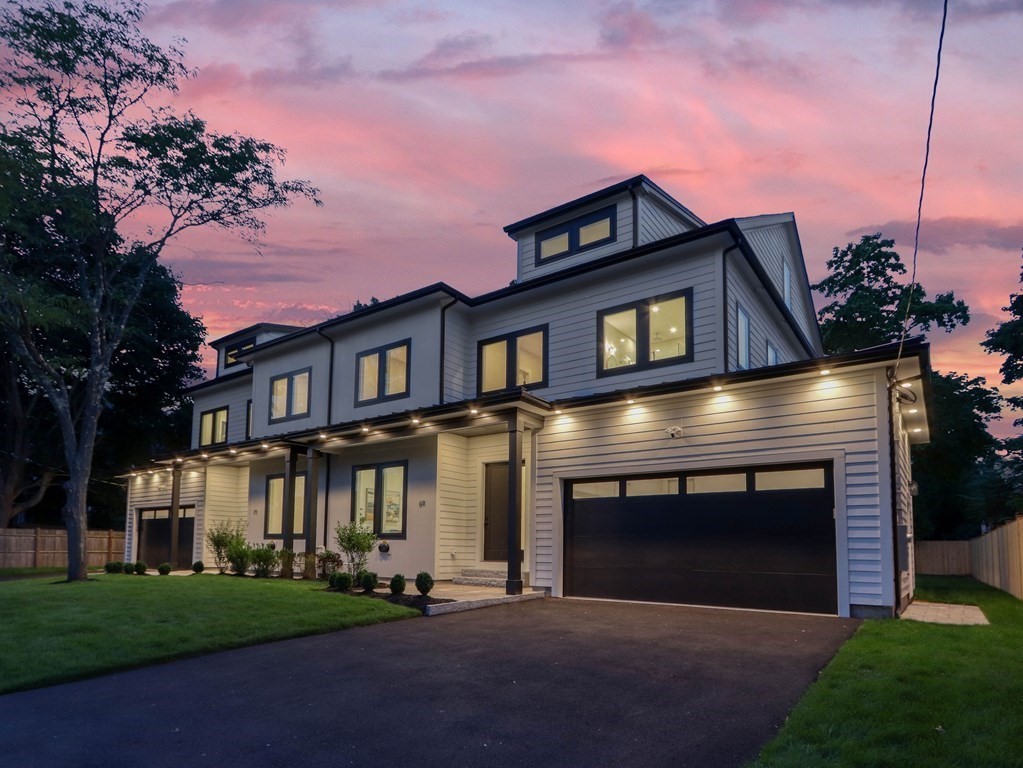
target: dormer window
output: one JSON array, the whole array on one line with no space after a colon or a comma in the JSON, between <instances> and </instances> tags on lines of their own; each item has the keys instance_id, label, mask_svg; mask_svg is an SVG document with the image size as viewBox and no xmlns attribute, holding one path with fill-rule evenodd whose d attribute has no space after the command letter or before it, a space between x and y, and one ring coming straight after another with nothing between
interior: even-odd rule
<instances>
[{"instance_id":1,"label":"dormer window","mask_svg":"<svg viewBox=\"0 0 1023 768\"><path fill-rule=\"evenodd\" d=\"M254 347L256 341L255 337L249 337L226 347L224 350L224 370L229 368L242 364L242 361L238 360L238 356L246 352Z\"/></svg>"},{"instance_id":2,"label":"dormer window","mask_svg":"<svg viewBox=\"0 0 1023 768\"><path fill-rule=\"evenodd\" d=\"M569 256L582 251L614 241L616 237L616 216L617 210L615 206L605 208L537 233L535 237L536 266L548 261Z\"/></svg>"}]
</instances>

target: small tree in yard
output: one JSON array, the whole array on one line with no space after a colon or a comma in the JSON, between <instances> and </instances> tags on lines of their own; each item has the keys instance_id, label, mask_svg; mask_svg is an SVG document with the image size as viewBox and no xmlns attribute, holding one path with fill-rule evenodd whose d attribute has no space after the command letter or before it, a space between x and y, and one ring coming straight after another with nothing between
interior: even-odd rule
<instances>
[{"instance_id":1,"label":"small tree in yard","mask_svg":"<svg viewBox=\"0 0 1023 768\"><path fill-rule=\"evenodd\" d=\"M226 573L229 563L229 552L233 544L245 544L245 538L242 523L234 524L224 521L218 521L209 527L205 535L206 541L213 553L215 564L221 574Z\"/></svg>"},{"instance_id":2,"label":"small tree in yard","mask_svg":"<svg viewBox=\"0 0 1023 768\"><path fill-rule=\"evenodd\" d=\"M336 527L336 540L339 548L345 556L348 571L354 580L359 572L365 570L369 554L377 543L376 537L372 530L357 521L352 521L346 524L339 523Z\"/></svg>"},{"instance_id":3,"label":"small tree in yard","mask_svg":"<svg viewBox=\"0 0 1023 768\"><path fill-rule=\"evenodd\" d=\"M112 363L124 347L126 325L165 246L182 231L209 225L239 231L254 239L264 230L260 212L286 206L296 197L317 198L308 182L279 180L276 175L285 153L275 145L240 135L215 133L194 113L177 114L152 102L176 91L180 80L190 75L179 48L155 46L138 28L146 9L137 3L42 2L7 2L0 14L0 329L27 376L53 409L66 471L64 519L68 532L68 580L86 580L87 489L91 475L98 425L111 381Z\"/></svg>"}]
</instances>

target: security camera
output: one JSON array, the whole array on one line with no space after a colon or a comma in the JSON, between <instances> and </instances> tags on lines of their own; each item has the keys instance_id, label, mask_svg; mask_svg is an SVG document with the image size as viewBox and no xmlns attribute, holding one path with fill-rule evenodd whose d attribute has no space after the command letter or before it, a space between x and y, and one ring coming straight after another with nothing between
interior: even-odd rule
<instances>
[{"instance_id":1,"label":"security camera","mask_svg":"<svg viewBox=\"0 0 1023 768\"><path fill-rule=\"evenodd\" d=\"M664 431L671 439L681 438L683 434L683 430L681 426L674 425L666 428Z\"/></svg>"}]
</instances>

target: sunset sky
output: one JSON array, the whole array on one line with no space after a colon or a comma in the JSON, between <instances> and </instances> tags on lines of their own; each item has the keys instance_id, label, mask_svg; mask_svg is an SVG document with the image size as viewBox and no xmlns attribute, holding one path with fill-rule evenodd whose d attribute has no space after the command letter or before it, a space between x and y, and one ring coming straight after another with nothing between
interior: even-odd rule
<instances>
[{"instance_id":1,"label":"sunset sky","mask_svg":"<svg viewBox=\"0 0 1023 768\"><path fill-rule=\"evenodd\" d=\"M349 309L356 299L386 298L441 280L471 295L505 286L514 277L514 246L502 226L638 173L644 173L706 221L791 210L796 216L811 279L821 279L832 247L881 230L909 263L941 9L940 0L730 0L627 2L496 0L492 2L165 0L152 2L143 29L161 44L183 36L188 64L200 72L183 86L176 105L208 119L214 129L258 136L289 150L284 176L308 179L321 189L322 209L303 202L271 217L262 249L216 232L195 233L175 243L167 258L185 282L185 307L203 318L212 339L256 321L309 325ZM1023 236L1020 183L1023 178L1023 0L951 0L922 228L919 280L931 294L952 289L971 306L973 321L951 335L932 334L934 368L985 376L997 385L999 359L984 354L977 344L1002 317L1010 292L1018 290ZM1014 431L1005 422L992 430L1003 435Z\"/></svg>"}]
</instances>

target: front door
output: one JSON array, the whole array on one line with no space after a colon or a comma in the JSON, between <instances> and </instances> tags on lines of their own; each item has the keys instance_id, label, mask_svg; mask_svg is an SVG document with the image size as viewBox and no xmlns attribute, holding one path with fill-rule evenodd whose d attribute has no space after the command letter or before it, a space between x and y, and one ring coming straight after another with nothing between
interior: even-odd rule
<instances>
[{"instance_id":1,"label":"front door","mask_svg":"<svg viewBox=\"0 0 1023 768\"><path fill-rule=\"evenodd\" d=\"M485 464L484 497L484 561L508 561L508 462Z\"/></svg>"}]
</instances>

